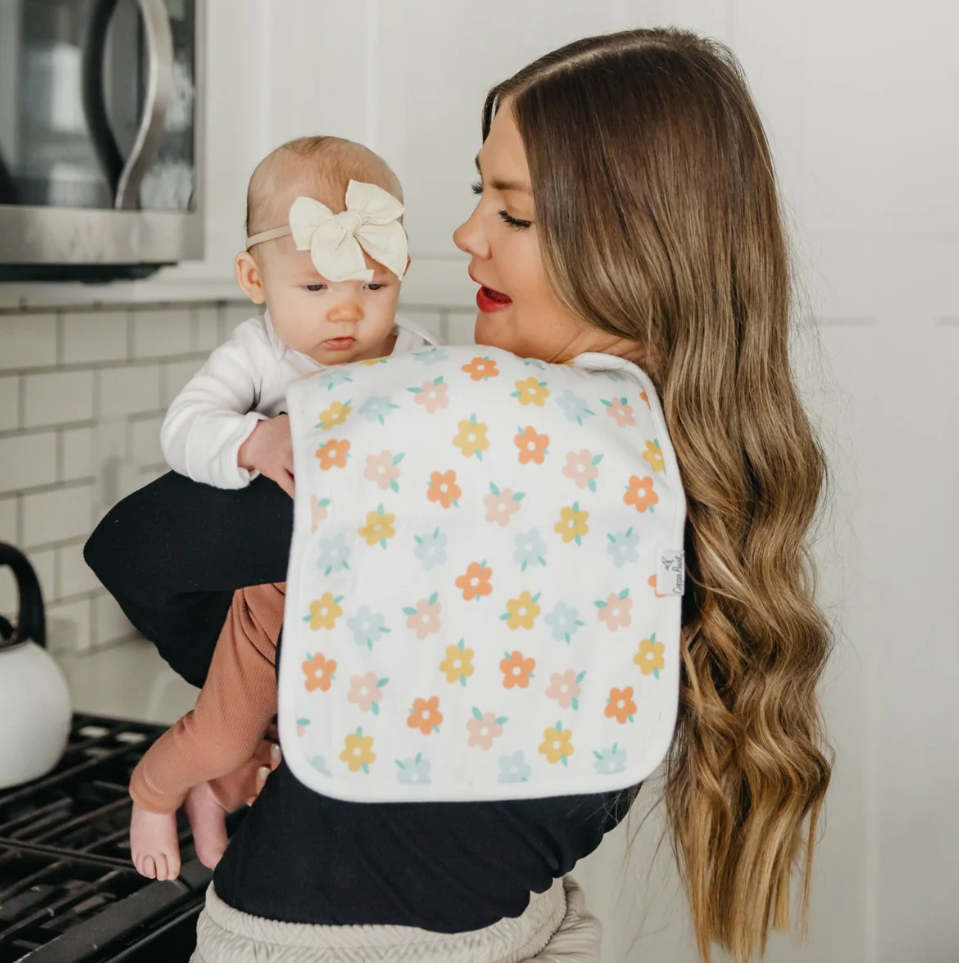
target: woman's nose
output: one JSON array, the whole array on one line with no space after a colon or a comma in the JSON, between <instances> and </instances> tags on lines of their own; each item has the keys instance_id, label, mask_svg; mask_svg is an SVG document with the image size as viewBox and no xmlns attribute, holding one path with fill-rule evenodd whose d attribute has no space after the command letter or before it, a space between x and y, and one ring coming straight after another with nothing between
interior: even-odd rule
<instances>
[{"instance_id":1,"label":"woman's nose","mask_svg":"<svg viewBox=\"0 0 959 963\"><path fill-rule=\"evenodd\" d=\"M336 303L329 311L327 316L329 321L334 322L357 322L363 318L363 312L359 301L353 298L346 298Z\"/></svg>"},{"instance_id":2,"label":"woman's nose","mask_svg":"<svg viewBox=\"0 0 959 963\"><path fill-rule=\"evenodd\" d=\"M478 214L480 205L477 205L469 219L461 225L454 231L453 238L454 242L459 249L481 260L487 260L490 256L489 246L482 229L481 220Z\"/></svg>"}]
</instances>

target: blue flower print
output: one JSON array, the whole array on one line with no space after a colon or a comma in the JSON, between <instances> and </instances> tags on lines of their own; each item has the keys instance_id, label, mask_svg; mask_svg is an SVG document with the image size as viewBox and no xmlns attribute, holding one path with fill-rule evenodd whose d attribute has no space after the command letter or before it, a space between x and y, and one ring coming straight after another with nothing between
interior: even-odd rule
<instances>
[{"instance_id":1,"label":"blue flower print","mask_svg":"<svg viewBox=\"0 0 959 963\"><path fill-rule=\"evenodd\" d=\"M626 767L626 752L618 748L615 742L612 747L605 749L600 752L594 750L593 754L596 758L594 765L594 769L597 773L604 774L614 774L624 771Z\"/></svg>"},{"instance_id":2,"label":"blue flower print","mask_svg":"<svg viewBox=\"0 0 959 963\"><path fill-rule=\"evenodd\" d=\"M524 365L528 367L533 367L539 370L544 371L548 369L547 364L537 359L527 358L523 360Z\"/></svg>"},{"instance_id":3,"label":"blue flower print","mask_svg":"<svg viewBox=\"0 0 959 963\"><path fill-rule=\"evenodd\" d=\"M309 760L310 765L324 776L331 777L331 774L326 765L324 757L320 756L315 756Z\"/></svg>"},{"instance_id":4,"label":"blue flower print","mask_svg":"<svg viewBox=\"0 0 959 963\"><path fill-rule=\"evenodd\" d=\"M524 752L517 751L509 755L504 755L499 760L500 771L498 781L503 783L528 781L531 771L531 766L525 762Z\"/></svg>"},{"instance_id":5,"label":"blue flower print","mask_svg":"<svg viewBox=\"0 0 959 963\"><path fill-rule=\"evenodd\" d=\"M569 606L564 602L558 602L552 611L545 618L545 622L551 629L554 640L570 642L572 636L585 623L579 619L578 609Z\"/></svg>"},{"instance_id":6,"label":"blue flower print","mask_svg":"<svg viewBox=\"0 0 959 963\"><path fill-rule=\"evenodd\" d=\"M322 385L326 385L327 389L331 391L340 385L352 382L352 378L344 371L338 368L330 367L319 372L315 377L318 384Z\"/></svg>"},{"instance_id":7,"label":"blue flower print","mask_svg":"<svg viewBox=\"0 0 959 963\"><path fill-rule=\"evenodd\" d=\"M446 350L442 348L432 347L426 350L414 352L412 356L425 365L430 366L447 360L448 354Z\"/></svg>"},{"instance_id":8,"label":"blue flower print","mask_svg":"<svg viewBox=\"0 0 959 963\"><path fill-rule=\"evenodd\" d=\"M568 420L577 422L581 427L583 423L583 419L594 414L594 412L588 408L587 403L584 399L577 397L570 389L566 389L563 393L557 400L557 402L564 412Z\"/></svg>"},{"instance_id":9,"label":"blue flower print","mask_svg":"<svg viewBox=\"0 0 959 963\"><path fill-rule=\"evenodd\" d=\"M385 425L385 418L392 414L393 411L399 408L399 405L392 403L390 397L376 397L375 396L367 399L359 410L359 414L363 416L367 421L379 421L380 425Z\"/></svg>"},{"instance_id":10,"label":"blue flower print","mask_svg":"<svg viewBox=\"0 0 959 963\"><path fill-rule=\"evenodd\" d=\"M447 560L446 550L447 536L437 528L430 534L422 536L414 536L417 546L414 553L426 572L431 571L434 567L444 565Z\"/></svg>"},{"instance_id":11,"label":"blue flower print","mask_svg":"<svg viewBox=\"0 0 959 963\"><path fill-rule=\"evenodd\" d=\"M521 565L521 571L525 572L528 567L547 564L545 559L546 545L540 536L538 529L533 529L525 533L518 533L514 540L516 551L514 555L514 560Z\"/></svg>"},{"instance_id":12,"label":"blue flower print","mask_svg":"<svg viewBox=\"0 0 959 963\"><path fill-rule=\"evenodd\" d=\"M417 756L395 761L399 769L397 775L398 781L403 784L430 784L430 770L431 764L429 760L423 759L421 754L417 752Z\"/></svg>"},{"instance_id":13,"label":"blue flower print","mask_svg":"<svg viewBox=\"0 0 959 963\"><path fill-rule=\"evenodd\" d=\"M378 641L382 635L389 633L390 629L385 624L385 617L372 611L368 606L361 606L355 617L347 620L347 624L353 634L354 640L357 644L365 645L372 650L373 643Z\"/></svg>"},{"instance_id":14,"label":"blue flower print","mask_svg":"<svg viewBox=\"0 0 959 963\"><path fill-rule=\"evenodd\" d=\"M625 531L620 531L615 534L607 533L609 543L606 548L607 552L612 558L616 567L621 568L628 563L636 563L639 559L639 554L637 548L639 541L639 535L630 528Z\"/></svg>"},{"instance_id":15,"label":"blue flower print","mask_svg":"<svg viewBox=\"0 0 959 963\"><path fill-rule=\"evenodd\" d=\"M318 567L323 570L325 575L350 569L348 562L350 555L350 550L345 543L345 535L341 533L335 537L321 540L319 546Z\"/></svg>"},{"instance_id":16,"label":"blue flower print","mask_svg":"<svg viewBox=\"0 0 959 963\"><path fill-rule=\"evenodd\" d=\"M611 381L618 382L622 382L627 380L627 377L620 372L613 370L606 370L603 372Z\"/></svg>"}]
</instances>

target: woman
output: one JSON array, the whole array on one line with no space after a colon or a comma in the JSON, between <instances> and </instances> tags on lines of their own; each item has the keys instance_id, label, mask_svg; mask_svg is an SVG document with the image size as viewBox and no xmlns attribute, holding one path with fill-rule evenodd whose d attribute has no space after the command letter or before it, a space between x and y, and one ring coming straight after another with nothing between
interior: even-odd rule
<instances>
[{"instance_id":1,"label":"woman","mask_svg":"<svg viewBox=\"0 0 959 963\"><path fill-rule=\"evenodd\" d=\"M813 834L829 778L814 689L827 657L830 632L812 598L804 542L826 480L824 458L798 398L788 360L790 286L786 247L767 142L736 60L725 48L676 30L638 30L580 41L545 56L490 92L483 112L482 198L455 240L472 257L471 274L502 307L479 315L476 338L540 357L548 339L550 360L562 361L584 351L604 351L638 360L657 386L687 491L687 585L682 642L684 669L678 727L666 768L665 798L669 825L703 957L715 940L741 961L763 951L770 925L788 926L789 873L804 852L803 914L807 907ZM503 803L352 805L309 793L283 765L269 780L216 870L215 891L242 921L413 927L459 935L523 914L532 893L547 893L624 816L635 793ZM244 492L216 491L170 475L126 500L106 518L87 546L87 559L136 624L184 677L199 685L235 588L284 579L291 528L291 502L263 478ZM474 942L464 959L597 960L596 938L572 883L566 912L539 955L512 945L509 955L481 955Z\"/></svg>"}]
</instances>

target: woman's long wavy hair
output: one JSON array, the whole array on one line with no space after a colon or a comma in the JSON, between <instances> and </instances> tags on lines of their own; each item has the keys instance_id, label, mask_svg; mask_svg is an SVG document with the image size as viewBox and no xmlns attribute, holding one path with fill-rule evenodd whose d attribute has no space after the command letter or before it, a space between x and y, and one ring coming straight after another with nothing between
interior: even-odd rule
<instances>
[{"instance_id":1,"label":"woman's long wavy hair","mask_svg":"<svg viewBox=\"0 0 959 963\"><path fill-rule=\"evenodd\" d=\"M788 928L791 872L802 863L802 922L805 929L815 831L831 771L815 690L832 642L830 625L814 601L815 581L808 540L826 482L826 460L796 390L788 353L792 309L790 265L774 170L764 130L736 57L722 45L676 29L631 30L582 40L547 54L489 92L483 115L484 140L500 106L512 110L525 146L532 182L538 235L548 279L566 310L608 333L645 344L645 368L660 394L687 495L687 588L683 603L681 704L675 737L665 767L664 795L669 832L691 908L700 954L708 961L713 941L742 961L764 952L770 927Z\"/></svg>"}]
</instances>

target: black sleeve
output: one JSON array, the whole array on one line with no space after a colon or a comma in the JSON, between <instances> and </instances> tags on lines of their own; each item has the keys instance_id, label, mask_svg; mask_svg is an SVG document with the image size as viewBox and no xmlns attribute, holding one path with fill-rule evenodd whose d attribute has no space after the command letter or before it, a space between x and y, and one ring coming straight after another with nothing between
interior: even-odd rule
<instances>
[{"instance_id":1,"label":"black sleeve","mask_svg":"<svg viewBox=\"0 0 959 963\"><path fill-rule=\"evenodd\" d=\"M187 681L201 686L235 590L249 585L285 581L292 530L293 502L274 482L261 476L245 489L230 492L203 485L171 472L123 500L103 519L85 545L84 558L138 630L155 643L162 657Z\"/></svg>"}]
</instances>

